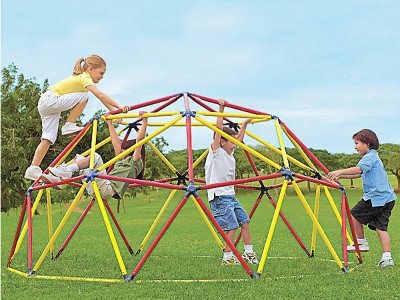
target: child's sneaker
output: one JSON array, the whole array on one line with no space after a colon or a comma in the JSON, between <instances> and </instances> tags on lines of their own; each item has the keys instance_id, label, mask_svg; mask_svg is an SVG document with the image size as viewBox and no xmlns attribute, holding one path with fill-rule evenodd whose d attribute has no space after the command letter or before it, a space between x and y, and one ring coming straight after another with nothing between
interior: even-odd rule
<instances>
[{"instance_id":1,"label":"child's sneaker","mask_svg":"<svg viewBox=\"0 0 400 300\"><path fill-rule=\"evenodd\" d=\"M27 179L33 180L34 181L39 178L42 174L42 171L40 167L38 166L31 165L26 169L24 177Z\"/></svg>"},{"instance_id":2,"label":"child's sneaker","mask_svg":"<svg viewBox=\"0 0 400 300\"><path fill-rule=\"evenodd\" d=\"M221 264L224 265L236 265L240 264L239 260L235 257L237 256L232 256L232 257L228 259L224 258L223 257L222 262Z\"/></svg>"},{"instance_id":3,"label":"child's sneaker","mask_svg":"<svg viewBox=\"0 0 400 300\"><path fill-rule=\"evenodd\" d=\"M51 174L42 174L41 177L42 181L47 184L55 182L60 182L61 180L62 179L58 177ZM57 185L53 186L55 189L60 190L62 189L62 185Z\"/></svg>"},{"instance_id":4,"label":"child's sneaker","mask_svg":"<svg viewBox=\"0 0 400 300\"><path fill-rule=\"evenodd\" d=\"M359 248L360 251L363 252L368 252L369 250L369 245L366 241L366 243L360 243L358 244ZM347 246L347 252L356 252L356 249L354 244Z\"/></svg>"},{"instance_id":5,"label":"child's sneaker","mask_svg":"<svg viewBox=\"0 0 400 300\"><path fill-rule=\"evenodd\" d=\"M56 167L49 167L49 172L54 175L61 178L62 179L67 179L72 177L72 172L67 170L67 166L64 164L63 164Z\"/></svg>"},{"instance_id":6,"label":"child's sneaker","mask_svg":"<svg viewBox=\"0 0 400 300\"><path fill-rule=\"evenodd\" d=\"M383 268L390 267L394 267L394 262L393 258L388 258L384 259L380 259L382 260L378 263L378 267Z\"/></svg>"},{"instance_id":7,"label":"child's sneaker","mask_svg":"<svg viewBox=\"0 0 400 300\"><path fill-rule=\"evenodd\" d=\"M75 124L76 123L66 122L62 128L62 135L72 135L76 134L81 131L84 127L80 127Z\"/></svg>"},{"instance_id":8,"label":"child's sneaker","mask_svg":"<svg viewBox=\"0 0 400 300\"><path fill-rule=\"evenodd\" d=\"M244 252L242 255L243 259L247 262L251 264L259 264L259 261L257 256L255 252Z\"/></svg>"}]
</instances>

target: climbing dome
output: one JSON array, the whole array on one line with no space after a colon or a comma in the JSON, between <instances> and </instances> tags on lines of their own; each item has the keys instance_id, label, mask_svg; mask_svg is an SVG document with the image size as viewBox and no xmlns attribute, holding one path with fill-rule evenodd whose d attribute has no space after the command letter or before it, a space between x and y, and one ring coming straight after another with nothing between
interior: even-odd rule
<instances>
[{"instance_id":1,"label":"climbing dome","mask_svg":"<svg viewBox=\"0 0 400 300\"><path fill-rule=\"evenodd\" d=\"M189 198L193 201L209 230L220 248L224 250L224 244L220 238L231 248L246 273L253 279L262 276L278 220L282 220L298 244L308 257L314 257L318 232L334 261L343 272L348 272L347 242L356 240L345 189L341 184L325 180L328 170L285 124L279 117L262 111L227 103L224 113L217 112L218 100L191 93L180 93L130 106L129 112L125 114L115 111L91 119L82 130L57 157L48 167L53 167L63 163L70 163L76 147L84 135L91 135L91 148L80 154L84 156L91 155L90 174L86 176L81 175L55 183L45 184L38 179L27 190L7 264L8 270L26 277L51 278L55 277L39 274L39 268L49 253L53 260L60 256L93 205L98 205L124 281L131 281L137 276L148 258L187 202ZM263 224L267 231L264 245L257 270L253 271L240 254L236 247L240 238L240 233L232 243L216 221L206 204L208 200L201 197L198 192L224 185L234 185L236 189L260 191L249 214L250 218L254 215L261 200L266 197L271 204L273 215L269 225ZM130 188L148 186L161 188L171 191L169 195L139 247L137 251L133 251L123 230L106 199L102 199L96 181L100 178L128 182ZM211 142L212 132L217 132L243 150L251 170L249 176L231 181L212 184L206 184L204 179L194 175L194 169L204 163ZM144 144L154 152L170 171L171 177L150 180L123 178L109 175L101 171L110 168L120 159ZM98 124L106 119L124 119L123 128L117 133L127 140L132 130L137 130L141 123L140 111L146 111L145 116L149 117L148 132L146 137L118 155L107 161L101 167L94 169L94 155L97 150L110 142L110 137L102 141L97 140ZM307 247L282 211L282 206L287 195L288 189L293 189L304 208L304 217L308 216L312 223L312 235L310 248ZM187 164L185 170L178 170L153 143L151 140L170 131L178 132L173 137L186 140ZM33 222L34 212L43 196L46 196L48 215L49 238L40 257L33 259ZM338 255L319 221L319 205L323 192L339 224L342 259ZM68 185L76 188L76 195L54 231L51 204L51 189L60 185ZM85 191L86 186L90 181L93 185L95 195L86 208L58 251L54 253L54 247L64 227ZM223 116L225 125L238 131L246 118L252 118L251 125L261 127L261 134L257 135L248 127L245 133L245 144L223 132L215 126L217 116ZM128 273L121 255L114 231L118 232L131 254L143 254L140 260ZM173 197L181 193L181 199L154 239L145 250L147 243ZM24 240L27 240L27 273L12 267L12 261L18 253ZM314 204L313 209L301 188L300 182L308 182L315 185L315 194L312 200ZM331 193L332 188L341 190L340 209L336 206ZM199 135L207 134L210 141L203 145L197 145ZM71 278L75 280L120 281L122 279ZM194 160L193 151L196 147L206 149L198 158ZM253 144L260 145L273 155L262 154L257 147L247 146ZM287 153L289 147L297 150L296 158ZM358 248L356 253L359 263L363 262ZM269 167L259 168L260 161ZM56 275L55 279L61 279L66 277ZM276 199L270 191L275 191ZM38 195L32 199L33 192ZM274 137L274 146L270 137ZM346 227L350 226L350 235Z\"/></svg>"}]
</instances>

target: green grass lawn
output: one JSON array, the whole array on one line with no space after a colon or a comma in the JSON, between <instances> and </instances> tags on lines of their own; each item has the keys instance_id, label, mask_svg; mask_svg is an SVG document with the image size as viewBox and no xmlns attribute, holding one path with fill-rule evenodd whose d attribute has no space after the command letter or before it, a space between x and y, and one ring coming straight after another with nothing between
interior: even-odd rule
<instances>
[{"instance_id":1,"label":"green grass lawn","mask_svg":"<svg viewBox=\"0 0 400 300\"><path fill-rule=\"evenodd\" d=\"M35 299L124 299L128 298L145 299L218 299L233 298L238 299L265 298L284 299L397 299L397 287L400 274L398 263L394 268L381 270L376 267L381 255L380 243L375 233L367 230L371 250L363 255L363 264L357 264L356 255L349 254L349 272L344 274L334 261L320 235L317 235L317 246L314 258L308 258L282 221L278 220L261 278L251 279L241 266L220 266L222 252L190 198L131 283L123 281L121 271L98 206L95 204L60 257L53 261L48 254L38 269L37 276L24 277L8 271L6 266L20 211L15 209L8 214L1 213L1 283L2 299L21 299L27 297ZM139 195L134 199L125 199L125 210L116 215L134 251L138 248L170 192L160 189L148 195ZM311 245L312 223L298 197L289 189L283 203L282 210L307 247ZM254 246L260 257L264 247L274 211L268 199L264 197L251 222L251 229ZM117 231L113 228L121 255L128 274L132 272L185 193L178 191L160 221L140 255L131 255ZM320 204L319 221L338 255L342 259L340 226L326 198L322 195ZM34 266L47 244L48 234L46 206L39 204L40 215L33 217L34 239L33 252ZM392 252L397 264L400 241L400 217L399 208L395 206L389 229L392 241ZM25 239L20 250L12 261L12 267L23 272L27 273L27 248ZM72 214L55 243L55 254L80 215L78 211ZM240 192L238 198L249 212L259 192ZM54 230L66 212L65 204L52 205ZM359 188L347 190L350 208L360 199L362 192ZM65 280L65 277L117 279L116 283L75 280ZM314 193L305 193L310 205L314 208ZM340 205L340 192L332 191L336 204ZM63 277L57 280L38 278L41 276ZM88 204L86 200L78 205L81 210ZM116 210L116 203L110 200L111 207ZM277 194L272 190L271 194L277 202ZM240 242L238 249L242 253L243 247ZM258 266L250 266L255 273ZM202 191L200 196L206 199Z\"/></svg>"}]
</instances>

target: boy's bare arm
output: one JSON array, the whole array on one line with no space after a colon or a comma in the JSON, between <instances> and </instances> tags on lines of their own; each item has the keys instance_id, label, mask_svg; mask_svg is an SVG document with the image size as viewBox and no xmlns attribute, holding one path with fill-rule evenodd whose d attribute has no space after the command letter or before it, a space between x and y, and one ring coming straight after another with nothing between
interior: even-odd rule
<instances>
[{"instance_id":1,"label":"boy's bare arm","mask_svg":"<svg viewBox=\"0 0 400 300\"><path fill-rule=\"evenodd\" d=\"M116 131L112 122L112 120L108 119L110 120L106 120L107 125L108 125L111 141L114 149L115 155L117 155L121 153L121 143L118 136Z\"/></svg>"},{"instance_id":2,"label":"boy's bare arm","mask_svg":"<svg viewBox=\"0 0 400 300\"><path fill-rule=\"evenodd\" d=\"M215 133L213 142L211 146L212 150L215 150L219 148L220 144L221 134L216 132ZM223 117L218 115L216 125L217 128L222 130L223 126ZM220 99L219 102L219 112L221 112L222 113L224 111L225 103L227 103L227 101Z\"/></svg>"},{"instance_id":3,"label":"boy's bare arm","mask_svg":"<svg viewBox=\"0 0 400 300\"><path fill-rule=\"evenodd\" d=\"M137 133L136 142L137 143L144 138L146 133L148 121L148 119L147 117L143 117L142 120L142 125ZM136 160L141 156L141 150L143 146L142 144L141 146L137 147L134 152L133 155L133 159ZM142 116L147 112L142 111L138 113L140 114L138 115Z\"/></svg>"},{"instance_id":4,"label":"boy's bare arm","mask_svg":"<svg viewBox=\"0 0 400 300\"><path fill-rule=\"evenodd\" d=\"M251 121L251 119L246 119L243 123L243 124L238 134L238 135L237 139L241 142L243 142L244 137L248 123L252 122Z\"/></svg>"}]
</instances>

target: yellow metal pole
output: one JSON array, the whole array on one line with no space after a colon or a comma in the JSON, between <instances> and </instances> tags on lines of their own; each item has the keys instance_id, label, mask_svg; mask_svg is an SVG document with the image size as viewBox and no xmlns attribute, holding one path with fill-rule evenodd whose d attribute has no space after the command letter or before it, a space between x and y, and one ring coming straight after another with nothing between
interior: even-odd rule
<instances>
[{"instance_id":1,"label":"yellow metal pole","mask_svg":"<svg viewBox=\"0 0 400 300\"><path fill-rule=\"evenodd\" d=\"M265 244L259 264L257 271L258 274L262 274L263 269L266 261L270 246L276 226L277 221L279 216L285 195L286 190L288 185L288 181L285 179L283 182L280 194L277 203L273 216L270 227Z\"/></svg>"},{"instance_id":2,"label":"yellow metal pole","mask_svg":"<svg viewBox=\"0 0 400 300\"><path fill-rule=\"evenodd\" d=\"M302 192L298 185L295 181L292 181L292 184L297 194L306 210L312 221L315 225L322 238L331 254L333 258L340 268L343 269L343 265L340 259L334 249L330 241L324 231L322 227L312 211L312 210L309 205Z\"/></svg>"},{"instance_id":3,"label":"yellow metal pole","mask_svg":"<svg viewBox=\"0 0 400 300\"><path fill-rule=\"evenodd\" d=\"M90 159L89 168L92 169L94 168L95 160L95 153L96 147L95 149L96 144L97 132L98 120L95 119L93 122L92 136L90 154Z\"/></svg>"},{"instance_id":4,"label":"yellow metal pole","mask_svg":"<svg viewBox=\"0 0 400 300\"><path fill-rule=\"evenodd\" d=\"M152 149L155 153L167 166L175 175L177 172L177 170L168 160L162 153L162 152L157 149L154 145L154 144L150 142L146 143L149 144Z\"/></svg>"},{"instance_id":5,"label":"yellow metal pole","mask_svg":"<svg viewBox=\"0 0 400 300\"><path fill-rule=\"evenodd\" d=\"M340 228L342 225L342 218L337 207L334 202L333 198L329 190L325 185L324 187L325 195L327 196L328 202L329 202L334 213L340 225ZM346 234L348 242L351 243L353 242L350 234L346 228Z\"/></svg>"},{"instance_id":6,"label":"yellow metal pole","mask_svg":"<svg viewBox=\"0 0 400 300\"><path fill-rule=\"evenodd\" d=\"M49 241L53 233L52 213L52 209L51 196L50 188L46 188L47 207L47 211L48 227ZM50 254L53 258L54 246L52 243L50 246Z\"/></svg>"},{"instance_id":7,"label":"yellow metal pole","mask_svg":"<svg viewBox=\"0 0 400 300\"><path fill-rule=\"evenodd\" d=\"M193 164L193 169L197 167L208 154L210 148L208 147L202 154Z\"/></svg>"},{"instance_id":8,"label":"yellow metal pole","mask_svg":"<svg viewBox=\"0 0 400 300\"><path fill-rule=\"evenodd\" d=\"M275 119L275 122L274 122L278 139L282 153L282 157L284 165L285 168L289 168L288 157L285 149L285 145L283 139L281 131L282 129L278 119Z\"/></svg>"},{"instance_id":9,"label":"yellow metal pole","mask_svg":"<svg viewBox=\"0 0 400 300\"><path fill-rule=\"evenodd\" d=\"M287 134L287 132L285 128L282 128L282 129L295 147L298 151L302 157L308 164L311 167L315 170L316 168L312 161L309 158L305 153L301 147L299 145L291 136Z\"/></svg>"},{"instance_id":10,"label":"yellow metal pole","mask_svg":"<svg viewBox=\"0 0 400 300\"><path fill-rule=\"evenodd\" d=\"M34 272L36 272L40 266L44 259L50 248L61 232L67 221L74 210L76 206L84 192L88 182L84 182L75 198L74 199L71 204L61 221L60 223L53 234L39 259L33 269Z\"/></svg>"},{"instance_id":11,"label":"yellow metal pole","mask_svg":"<svg viewBox=\"0 0 400 300\"><path fill-rule=\"evenodd\" d=\"M170 127L184 117L180 116L182 115L178 116L178 117L166 124L161 128L160 128L147 136L129 148L122 152L106 163L97 169L100 171L107 168L109 166L113 164L125 156L129 154L135 149L140 146L146 143ZM147 113L142 116L147 117Z\"/></svg>"},{"instance_id":12,"label":"yellow metal pole","mask_svg":"<svg viewBox=\"0 0 400 300\"><path fill-rule=\"evenodd\" d=\"M282 151L271 144L263 140L254 134L248 131L246 131L246 134L250 137L251 137L261 144L265 146L270 149L276 153L280 155L282 155ZM288 155L288 160L299 167L306 170L314 170L292 157Z\"/></svg>"},{"instance_id":13,"label":"yellow metal pole","mask_svg":"<svg viewBox=\"0 0 400 300\"><path fill-rule=\"evenodd\" d=\"M314 214L317 219L318 219L319 208L320 202L320 193L321 187L322 186L318 185L316 187L316 192L314 208ZM316 250L316 236L317 230L314 222L313 221L312 233L311 246L311 250L314 251Z\"/></svg>"},{"instance_id":14,"label":"yellow metal pole","mask_svg":"<svg viewBox=\"0 0 400 300\"><path fill-rule=\"evenodd\" d=\"M281 166L273 161L269 159L253 149L238 141L238 140L227 134L222 130L219 129L210 123L203 119L197 116L195 116L196 119L207 127L216 132L220 133L221 135L222 136L228 140L232 141L235 144L252 154L260 159L265 162L279 170L281 169Z\"/></svg>"},{"instance_id":15,"label":"yellow metal pole","mask_svg":"<svg viewBox=\"0 0 400 300\"><path fill-rule=\"evenodd\" d=\"M204 211L203 211L201 207L196 200L196 199L192 194L190 197L194 203L200 214L207 226L217 243L221 250L224 250L225 248L224 244L222 242L218 236L216 232L213 227Z\"/></svg>"},{"instance_id":16,"label":"yellow metal pole","mask_svg":"<svg viewBox=\"0 0 400 300\"><path fill-rule=\"evenodd\" d=\"M117 244L116 239L114 234L107 214L106 211L103 200L100 194L96 180L92 182L92 183L97 202L99 206L108 233L119 265L121 272L123 276L127 274L127 273L119 248Z\"/></svg>"},{"instance_id":17,"label":"yellow metal pole","mask_svg":"<svg viewBox=\"0 0 400 300\"><path fill-rule=\"evenodd\" d=\"M169 205L177 190L173 189L175 190L171 190L170 194L159 212L156 217L147 233L136 252L136 254L138 254L142 251L151 235L156 227L165 211Z\"/></svg>"},{"instance_id":18,"label":"yellow metal pole","mask_svg":"<svg viewBox=\"0 0 400 300\"><path fill-rule=\"evenodd\" d=\"M15 250L13 256L10 258L13 259L19 251L20 248L25 237L28 227L27 220L26 220L22 230L16 244ZM36 197L32 207L31 212L32 217L34 216L34 212L35 212L39 204L41 198L43 194L43 189L41 189Z\"/></svg>"}]
</instances>

